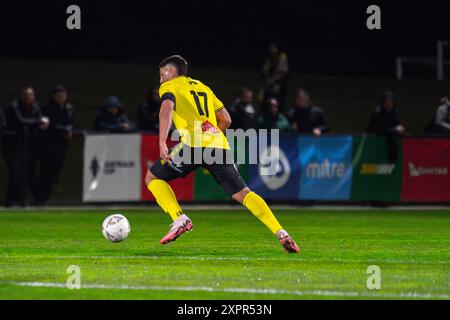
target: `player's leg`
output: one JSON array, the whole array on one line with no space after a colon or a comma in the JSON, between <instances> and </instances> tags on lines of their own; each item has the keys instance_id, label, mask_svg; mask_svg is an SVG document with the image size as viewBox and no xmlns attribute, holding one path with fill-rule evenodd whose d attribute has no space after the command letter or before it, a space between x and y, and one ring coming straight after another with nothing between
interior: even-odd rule
<instances>
[{"instance_id":1,"label":"player's leg","mask_svg":"<svg viewBox=\"0 0 450 320\"><path fill-rule=\"evenodd\" d=\"M254 192L249 189L248 187L244 187L241 191L234 193L232 196L233 199L242 204L249 209L250 212L254 215L269 228L274 235L279 239L281 244L288 253L298 253L300 250L298 246L292 238L283 228L278 221L274 215L272 211L263 198Z\"/></svg>"},{"instance_id":2,"label":"player's leg","mask_svg":"<svg viewBox=\"0 0 450 320\"><path fill-rule=\"evenodd\" d=\"M174 222L178 217L182 215L182 210L171 187L166 181L162 179L158 179L149 169L146 174L145 179L145 183L148 189L154 196L158 204L165 212L169 214Z\"/></svg>"},{"instance_id":3,"label":"player's leg","mask_svg":"<svg viewBox=\"0 0 450 320\"><path fill-rule=\"evenodd\" d=\"M232 198L243 205L248 208L250 212L258 218L272 233L276 235L279 231L284 229L282 227L265 201L256 193L251 191L248 187L245 187L241 190L233 194Z\"/></svg>"},{"instance_id":4,"label":"player's leg","mask_svg":"<svg viewBox=\"0 0 450 320\"><path fill-rule=\"evenodd\" d=\"M232 156L230 151L226 150L224 154L224 160L223 164L213 164L205 166L213 176L218 184L220 184L222 187L233 199L247 207L251 213L257 217L274 234L278 237L284 248L289 252L299 252L299 248L277 220L272 211L263 198L250 190L245 183L232 161Z\"/></svg>"},{"instance_id":5,"label":"player's leg","mask_svg":"<svg viewBox=\"0 0 450 320\"><path fill-rule=\"evenodd\" d=\"M197 167L192 164L187 164L175 165L171 162L167 161L159 160L147 171L145 178L145 182L149 191L153 194L159 206L172 217L173 223L169 231L160 241L161 244L165 244L175 240L184 233L190 231L193 227L192 222L183 212L170 185L166 182L179 177L184 177L191 172ZM183 148L177 146L172 149L171 156L174 157L176 152L182 152Z\"/></svg>"}]
</instances>

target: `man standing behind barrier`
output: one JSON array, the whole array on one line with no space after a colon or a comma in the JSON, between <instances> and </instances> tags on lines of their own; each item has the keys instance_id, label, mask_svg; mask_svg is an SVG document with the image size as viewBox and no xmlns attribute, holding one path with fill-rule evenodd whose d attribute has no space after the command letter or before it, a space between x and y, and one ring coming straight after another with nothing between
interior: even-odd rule
<instances>
[{"instance_id":1,"label":"man standing behind barrier","mask_svg":"<svg viewBox=\"0 0 450 320\"><path fill-rule=\"evenodd\" d=\"M240 96L231 104L230 109L230 116L232 117L233 121L230 127L232 129L240 129L247 130L256 127L256 114L255 109L253 103L253 92L245 87L241 89Z\"/></svg>"},{"instance_id":2,"label":"man standing behind barrier","mask_svg":"<svg viewBox=\"0 0 450 320\"><path fill-rule=\"evenodd\" d=\"M96 117L94 123L94 130L102 132L117 133L135 132L136 129L133 123L129 120L127 116L123 105L121 101L115 96L109 96L104 102L101 108L100 113Z\"/></svg>"},{"instance_id":3,"label":"man standing behind barrier","mask_svg":"<svg viewBox=\"0 0 450 320\"><path fill-rule=\"evenodd\" d=\"M27 191L30 191L35 197L36 187L36 164L39 145L38 140L38 135L40 130L45 130L49 127L49 122L48 118L43 117L35 98L35 93L33 87L27 86L22 89L19 98L13 101L7 109L5 114L8 134L5 136L3 149L9 176L6 199L6 206L25 206L27 203Z\"/></svg>"},{"instance_id":4,"label":"man standing behind barrier","mask_svg":"<svg viewBox=\"0 0 450 320\"><path fill-rule=\"evenodd\" d=\"M159 86L155 86L147 92L145 99L139 107L138 106L137 113L138 127L141 131L158 133L159 129L159 112L161 101L159 95Z\"/></svg>"},{"instance_id":5,"label":"man standing behind barrier","mask_svg":"<svg viewBox=\"0 0 450 320\"><path fill-rule=\"evenodd\" d=\"M285 97L288 79L289 71L288 58L286 53L280 48L279 44L274 42L269 45L268 54L263 63L263 73L265 82L265 86L262 100L266 101L271 98L276 98L280 105L280 110L284 112Z\"/></svg>"},{"instance_id":6,"label":"man standing behind barrier","mask_svg":"<svg viewBox=\"0 0 450 320\"><path fill-rule=\"evenodd\" d=\"M267 103L267 106L263 108L265 111L258 119L258 129L278 129L282 133L290 132L291 130L290 124L287 118L280 112L279 107L279 103L275 98L271 98Z\"/></svg>"},{"instance_id":7,"label":"man standing behind barrier","mask_svg":"<svg viewBox=\"0 0 450 320\"><path fill-rule=\"evenodd\" d=\"M295 100L295 106L289 111L288 115L290 120L295 131L299 133L313 134L316 136L320 136L324 133L328 132L330 129L325 119L322 109L318 107L313 105L311 98L308 92L304 89L300 88L297 92Z\"/></svg>"},{"instance_id":8,"label":"man standing behind barrier","mask_svg":"<svg viewBox=\"0 0 450 320\"><path fill-rule=\"evenodd\" d=\"M2 108L0 106L0 147L3 138L3 134L6 126L6 121L3 112Z\"/></svg>"},{"instance_id":9,"label":"man standing behind barrier","mask_svg":"<svg viewBox=\"0 0 450 320\"><path fill-rule=\"evenodd\" d=\"M52 189L58 178L63 166L69 141L72 137L74 128L74 114L73 105L69 103L67 89L63 86L59 85L52 88L51 96L47 105L42 110L43 115L49 118L50 122L49 129L43 135L40 171L38 181L38 187L36 193L36 205L45 205L50 197Z\"/></svg>"},{"instance_id":10,"label":"man standing behind barrier","mask_svg":"<svg viewBox=\"0 0 450 320\"><path fill-rule=\"evenodd\" d=\"M437 108L435 116L433 120L432 130L432 133L444 135L450 135L450 101L447 97L447 99L443 99L441 105ZM450 90L448 96L449 98L450 96Z\"/></svg>"},{"instance_id":11,"label":"man standing behind barrier","mask_svg":"<svg viewBox=\"0 0 450 320\"><path fill-rule=\"evenodd\" d=\"M381 103L374 111L371 116L368 131L370 133L386 136L388 148L388 160L392 163L396 162L398 151L398 137L404 134L405 129L401 123L399 114L397 108L397 103L395 95L390 91L386 91L383 96Z\"/></svg>"}]
</instances>

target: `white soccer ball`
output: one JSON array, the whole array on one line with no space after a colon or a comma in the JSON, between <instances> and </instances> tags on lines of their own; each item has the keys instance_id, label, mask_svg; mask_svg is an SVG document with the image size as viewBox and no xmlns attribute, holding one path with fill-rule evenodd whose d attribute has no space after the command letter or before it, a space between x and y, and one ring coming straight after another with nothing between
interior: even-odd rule
<instances>
[{"instance_id":1,"label":"white soccer ball","mask_svg":"<svg viewBox=\"0 0 450 320\"><path fill-rule=\"evenodd\" d=\"M131 230L130 225L126 217L120 214L114 214L107 217L104 221L102 225L102 233L106 239L112 242L120 242L126 239Z\"/></svg>"}]
</instances>

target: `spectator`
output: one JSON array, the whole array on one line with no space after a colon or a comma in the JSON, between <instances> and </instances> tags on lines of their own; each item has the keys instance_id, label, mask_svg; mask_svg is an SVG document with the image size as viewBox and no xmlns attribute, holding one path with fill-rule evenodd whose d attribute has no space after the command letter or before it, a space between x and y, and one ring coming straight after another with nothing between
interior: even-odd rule
<instances>
[{"instance_id":1,"label":"spectator","mask_svg":"<svg viewBox=\"0 0 450 320\"><path fill-rule=\"evenodd\" d=\"M73 106L68 100L68 92L64 86L59 85L52 88L51 95L47 105L42 110L43 115L49 118L50 122L49 129L43 134L40 170L38 180L38 188L36 192L36 205L45 205L50 197L52 189L58 178L63 167L68 146L69 141L72 137L74 128L74 113Z\"/></svg>"},{"instance_id":2,"label":"spectator","mask_svg":"<svg viewBox=\"0 0 450 320\"><path fill-rule=\"evenodd\" d=\"M267 56L264 61L263 66L263 72L265 83L263 101L267 101L272 97L276 98L279 102L282 112L284 108L286 88L287 84L289 67L288 64L288 58L286 53L282 51L277 43L271 43L269 46L269 51Z\"/></svg>"},{"instance_id":3,"label":"spectator","mask_svg":"<svg viewBox=\"0 0 450 320\"><path fill-rule=\"evenodd\" d=\"M316 136L320 136L324 133L328 132L330 129L326 121L322 110L318 107L313 105L311 98L308 92L300 87L297 91L295 102L295 106L290 110L289 115L290 120L292 124L294 130L299 133L306 133L313 134Z\"/></svg>"},{"instance_id":4,"label":"spectator","mask_svg":"<svg viewBox=\"0 0 450 320\"><path fill-rule=\"evenodd\" d=\"M450 134L450 100L446 99L441 99L441 105L437 109L435 116L432 122L426 129L427 133L435 134L446 135ZM450 97L450 91L449 94Z\"/></svg>"},{"instance_id":5,"label":"spectator","mask_svg":"<svg viewBox=\"0 0 450 320\"><path fill-rule=\"evenodd\" d=\"M0 147L1 149L3 139L3 135L6 127L6 120L4 116L2 108L0 106Z\"/></svg>"},{"instance_id":6,"label":"spectator","mask_svg":"<svg viewBox=\"0 0 450 320\"><path fill-rule=\"evenodd\" d=\"M143 103L139 106L137 112L138 126L141 131L159 132L159 113L161 102L159 95L159 87L155 86L152 90L149 90Z\"/></svg>"},{"instance_id":7,"label":"spectator","mask_svg":"<svg viewBox=\"0 0 450 320\"><path fill-rule=\"evenodd\" d=\"M6 120L4 116L2 108L0 106L0 143L6 126Z\"/></svg>"},{"instance_id":8,"label":"spectator","mask_svg":"<svg viewBox=\"0 0 450 320\"><path fill-rule=\"evenodd\" d=\"M30 191L34 198L36 194L36 169L37 157L39 150L38 136L40 131L48 129L49 123L48 118L43 117L40 109L36 101L34 89L28 86L22 89L19 98L13 101L6 110L6 119L8 135L4 138L3 153L5 158L8 171L8 182L6 198L6 206L25 206L27 203L27 192Z\"/></svg>"},{"instance_id":9,"label":"spectator","mask_svg":"<svg viewBox=\"0 0 450 320\"><path fill-rule=\"evenodd\" d=\"M118 98L114 96L109 96L104 102L101 108L100 114L96 116L94 124L94 130L112 133L119 133L132 132L136 130L134 125L128 118L125 112L123 105Z\"/></svg>"},{"instance_id":10,"label":"spectator","mask_svg":"<svg viewBox=\"0 0 450 320\"><path fill-rule=\"evenodd\" d=\"M231 116L232 122L230 128L235 129L241 129L245 130L256 127L256 116L255 109L253 105L253 93L250 89L246 88L242 88L241 92L240 97L236 99L234 103L231 104L229 112Z\"/></svg>"},{"instance_id":11,"label":"spectator","mask_svg":"<svg viewBox=\"0 0 450 320\"><path fill-rule=\"evenodd\" d=\"M279 103L275 98L271 98L268 102L268 107L265 108L267 111L261 115L258 119L258 127L261 129L277 129L281 132L288 132L291 130L289 120L279 111Z\"/></svg>"},{"instance_id":12,"label":"spectator","mask_svg":"<svg viewBox=\"0 0 450 320\"><path fill-rule=\"evenodd\" d=\"M379 135L383 135L387 138L388 154L388 160L392 163L396 162L398 151L398 137L404 134L405 130L401 123L399 114L397 108L397 103L395 95L390 91L386 91L383 96L381 103L374 111L371 116L369 125L368 132Z\"/></svg>"}]
</instances>

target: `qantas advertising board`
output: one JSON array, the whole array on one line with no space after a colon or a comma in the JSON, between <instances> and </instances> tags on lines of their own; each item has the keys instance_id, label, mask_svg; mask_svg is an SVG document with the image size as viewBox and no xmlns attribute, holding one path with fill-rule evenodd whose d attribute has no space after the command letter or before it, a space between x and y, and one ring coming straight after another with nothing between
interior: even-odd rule
<instances>
[{"instance_id":1,"label":"qantas advertising board","mask_svg":"<svg viewBox=\"0 0 450 320\"><path fill-rule=\"evenodd\" d=\"M405 138L403 141L403 174L402 193L401 200L411 202L443 202L450 201L450 139L446 139L428 138L424 139L414 138Z\"/></svg>"}]
</instances>

